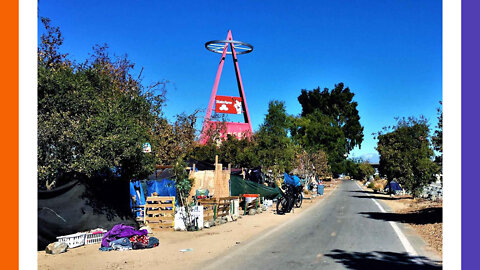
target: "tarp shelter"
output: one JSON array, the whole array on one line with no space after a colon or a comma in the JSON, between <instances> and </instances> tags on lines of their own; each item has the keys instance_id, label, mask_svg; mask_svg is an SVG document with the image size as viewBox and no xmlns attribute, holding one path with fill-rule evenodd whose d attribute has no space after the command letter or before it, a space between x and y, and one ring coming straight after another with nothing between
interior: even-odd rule
<instances>
[{"instance_id":1,"label":"tarp shelter","mask_svg":"<svg viewBox=\"0 0 480 270\"><path fill-rule=\"evenodd\" d=\"M43 250L50 243L57 241L56 237L94 229L98 227L109 230L115 225L120 223L131 226L137 226L129 208L129 183L118 179L107 181L100 179L93 179L85 182L73 180L66 184L52 190L38 191L38 239L37 246L38 250Z\"/></svg>"},{"instance_id":2,"label":"tarp shelter","mask_svg":"<svg viewBox=\"0 0 480 270\"><path fill-rule=\"evenodd\" d=\"M176 188L175 186L175 182L171 180L166 179L163 179L159 180L151 180L147 181L147 196L152 196L153 193L156 192L158 197L159 196L177 196Z\"/></svg>"},{"instance_id":3,"label":"tarp shelter","mask_svg":"<svg viewBox=\"0 0 480 270\"><path fill-rule=\"evenodd\" d=\"M290 185L296 186L300 186L300 178L299 180L298 176L292 176L286 173L284 173L284 183Z\"/></svg>"},{"instance_id":4,"label":"tarp shelter","mask_svg":"<svg viewBox=\"0 0 480 270\"><path fill-rule=\"evenodd\" d=\"M388 187L390 192L401 191L402 191L402 189L399 184L399 183L395 181L391 181L387 186Z\"/></svg>"},{"instance_id":5,"label":"tarp shelter","mask_svg":"<svg viewBox=\"0 0 480 270\"><path fill-rule=\"evenodd\" d=\"M281 194L280 189L277 187L274 188L263 185L244 179L240 176L236 175L231 175L230 180L231 196L238 196L241 194L260 194L260 197L264 197L267 199L273 199L277 197Z\"/></svg>"}]
</instances>

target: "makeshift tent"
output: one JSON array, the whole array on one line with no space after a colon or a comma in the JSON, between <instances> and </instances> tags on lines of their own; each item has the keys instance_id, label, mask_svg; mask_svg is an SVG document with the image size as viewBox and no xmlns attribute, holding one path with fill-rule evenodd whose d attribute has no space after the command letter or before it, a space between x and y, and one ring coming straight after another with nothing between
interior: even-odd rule
<instances>
[{"instance_id":1,"label":"makeshift tent","mask_svg":"<svg viewBox=\"0 0 480 270\"><path fill-rule=\"evenodd\" d=\"M158 197L159 196L175 196L176 198L177 193L176 191L175 182L171 180L165 179L161 179L163 180L148 180L147 183L147 196L152 196L153 193L156 192Z\"/></svg>"},{"instance_id":2,"label":"makeshift tent","mask_svg":"<svg viewBox=\"0 0 480 270\"><path fill-rule=\"evenodd\" d=\"M245 180L240 176L235 175L231 175L230 180L231 196L238 196L241 194L260 194L260 197L264 197L267 199L273 199L281 195L280 189L277 187L274 188L259 184L249 180Z\"/></svg>"},{"instance_id":3,"label":"makeshift tent","mask_svg":"<svg viewBox=\"0 0 480 270\"><path fill-rule=\"evenodd\" d=\"M389 192L394 192L396 193L398 191L402 191L402 189L399 184L399 183L395 181L391 181L387 186L387 187L389 190Z\"/></svg>"},{"instance_id":4,"label":"makeshift tent","mask_svg":"<svg viewBox=\"0 0 480 270\"><path fill-rule=\"evenodd\" d=\"M120 223L132 226L137 226L129 208L129 183L116 179L111 181L107 181L94 179L88 182L73 181L49 191L38 191L38 239L37 246L38 250L43 250L50 243L57 241L56 237L94 229L99 227L107 230Z\"/></svg>"},{"instance_id":5,"label":"makeshift tent","mask_svg":"<svg viewBox=\"0 0 480 270\"><path fill-rule=\"evenodd\" d=\"M284 173L284 183L290 185L296 186L300 186L300 181L298 177L296 176L292 176L286 173Z\"/></svg>"}]
</instances>

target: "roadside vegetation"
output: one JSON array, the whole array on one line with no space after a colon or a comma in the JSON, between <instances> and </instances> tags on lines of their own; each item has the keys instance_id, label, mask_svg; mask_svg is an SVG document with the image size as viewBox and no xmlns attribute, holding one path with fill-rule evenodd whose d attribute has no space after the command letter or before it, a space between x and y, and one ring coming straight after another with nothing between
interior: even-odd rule
<instances>
[{"instance_id":1,"label":"roadside vegetation","mask_svg":"<svg viewBox=\"0 0 480 270\"><path fill-rule=\"evenodd\" d=\"M175 165L179 168L185 167L184 160L191 158L213 164L216 154L222 164L230 164L234 168L247 168L260 167L274 177L280 179L283 172L295 173L303 177L329 178L344 174L356 179L370 179L374 174L374 169L368 161L346 158L355 146L360 147L364 137L354 93L341 82L330 89L301 90L297 100L303 108L299 115L289 115L284 102L280 100L270 101L263 123L250 139L238 139L228 135L220 144L217 140L221 125L212 130L208 143L202 146L197 142L198 132L196 128L200 109L188 114L180 112L173 120L165 118L166 94L169 83L164 80L147 85L142 80L142 68L134 75L135 65L125 56L111 56L106 45L94 46L90 58L79 63L68 58L68 54L61 53L63 38L59 28L51 25L50 19L41 18L46 32L40 37L38 57L38 186L40 190L51 189L72 179L117 178L125 181L144 178L153 172L156 164ZM377 134L380 157L380 174L390 181L395 179L406 189L416 195L441 172L442 134L442 114L439 108L439 122L432 139L427 122L422 118L399 119L396 126L385 129ZM188 188L188 181L182 173L177 173L180 188ZM153 152L145 154L142 150L142 144L149 142Z\"/></svg>"}]
</instances>

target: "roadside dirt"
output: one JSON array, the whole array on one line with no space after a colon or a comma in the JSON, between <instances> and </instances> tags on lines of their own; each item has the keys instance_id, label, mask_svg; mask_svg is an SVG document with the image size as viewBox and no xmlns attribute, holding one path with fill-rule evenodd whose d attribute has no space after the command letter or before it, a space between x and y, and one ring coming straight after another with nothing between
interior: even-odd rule
<instances>
[{"instance_id":1,"label":"roadside dirt","mask_svg":"<svg viewBox=\"0 0 480 270\"><path fill-rule=\"evenodd\" d=\"M374 193L373 190L362 186L361 182L358 182L363 188L367 192L386 203L394 212L399 214L395 217L396 221L409 224L425 241L425 242L441 256L442 256L443 231L443 224L442 213L443 201L432 201L424 199L415 199L409 195L391 197L390 195L378 193Z\"/></svg>"},{"instance_id":2,"label":"roadside dirt","mask_svg":"<svg viewBox=\"0 0 480 270\"><path fill-rule=\"evenodd\" d=\"M283 215L276 215L272 206L265 212L251 216L243 216L236 221L195 232L181 232L169 231L155 232L150 235L159 239L160 245L154 249L103 252L99 250L100 244L79 247L57 255L50 255L42 251L37 252L38 260L38 269L137 269L144 268L148 269L167 268L172 270L177 269L194 269L206 261L214 258L228 249L232 249L246 241L261 234L290 219L294 218L315 203L320 203L328 197L340 182L331 181L326 183L324 196L318 196L310 200L305 199L301 209L295 209L294 213ZM192 251L179 252L183 249L192 249Z\"/></svg>"}]
</instances>

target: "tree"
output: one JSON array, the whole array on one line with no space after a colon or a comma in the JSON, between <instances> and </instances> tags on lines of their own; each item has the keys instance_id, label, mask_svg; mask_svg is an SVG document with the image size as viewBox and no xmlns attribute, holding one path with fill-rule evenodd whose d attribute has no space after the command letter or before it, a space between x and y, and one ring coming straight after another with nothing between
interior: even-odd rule
<instances>
[{"instance_id":1,"label":"tree","mask_svg":"<svg viewBox=\"0 0 480 270\"><path fill-rule=\"evenodd\" d=\"M344 160L349 152L356 146L361 146L363 139L363 128L360 123L360 118L357 108L358 103L353 101L354 95L347 86L345 89L343 83L339 83L331 91L327 88L320 92L320 87L310 91L302 90L298 100L302 106L302 112L300 117L296 118L292 127L291 132L292 136L296 142L309 151L323 150L327 153L329 162L333 173L338 174L346 171Z\"/></svg>"},{"instance_id":2,"label":"tree","mask_svg":"<svg viewBox=\"0 0 480 270\"><path fill-rule=\"evenodd\" d=\"M259 130L254 137L256 143L257 153L260 165L268 170L272 170L274 177L279 177L282 172L292 170L296 152L294 145L290 138L288 136L288 131L291 124L286 113L284 102L273 100L275 101L270 101L268 111L264 121Z\"/></svg>"},{"instance_id":3,"label":"tree","mask_svg":"<svg viewBox=\"0 0 480 270\"><path fill-rule=\"evenodd\" d=\"M361 174L357 176L356 180L357 179L363 179L367 180L368 178L369 177L374 175L375 174L375 170L372 165L367 162L369 161L365 161L359 164L359 171Z\"/></svg>"},{"instance_id":4,"label":"tree","mask_svg":"<svg viewBox=\"0 0 480 270\"><path fill-rule=\"evenodd\" d=\"M155 85L146 89L139 78L135 78L131 75L134 65L125 57L110 58L106 46L95 46L92 58L81 64L74 64L66 58L66 54L58 53L63 41L59 28L50 26L50 20L42 18L46 31L41 37L38 54L38 182L40 189L50 188L64 180L82 175L90 178L101 175L107 176L116 174L125 180L145 177L153 171L155 162L154 155L142 153L142 144L152 139L151 131L154 125L155 115L151 112L154 105L150 98L157 100L160 105L163 101L161 95L154 94L157 89Z\"/></svg>"},{"instance_id":5,"label":"tree","mask_svg":"<svg viewBox=\"0 0 480 270\"><path fill-rule=\"evenodd\" d=\"M381 174L386 176L388 181L396 180L407 190L411 192L415 196L419 196L425 186L436 180L435 174L438 172L438 166L433 160L433 150L430 146L429 137L429 127L426 120L422 117L418 119L411 117L407 119L403 118L397 120L397 125L389 129L384 127L383 131L377 133L378 139L377 149L380 155L380 161L379 170Z\"/></svg>"},{"instance_id":6,"label":"tree","mask_svg":"<svg viewBox=\"0 0 480 270\"><path fill-rule=\"evenodd\" d=\"M438 117L438 121L436 129L432 138L432 142L435 152L436 150L439 154L439 155L435 157L435 161L439 166L439 168L440 176L443 164L443 112L441 107L437 109ZM442 103L440 100L440 104L442 107ZM442 181L443 177L441 176Z\"/></svg>"}]
</instances>

